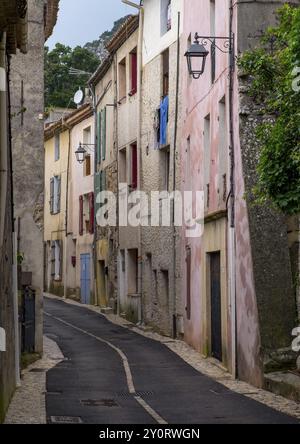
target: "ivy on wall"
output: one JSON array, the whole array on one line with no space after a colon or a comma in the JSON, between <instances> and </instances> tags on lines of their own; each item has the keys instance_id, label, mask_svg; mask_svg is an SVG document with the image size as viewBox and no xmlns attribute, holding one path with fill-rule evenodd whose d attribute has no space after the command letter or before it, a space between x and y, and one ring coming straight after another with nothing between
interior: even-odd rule
<instances>
[{"instance_id":1,"label":"ivy on wall","mask_svg":"<svg viewBox=\"0 0 300 444\"><path fill-rule=\"evenodd\" d=\"M239 67L249 76L250 82L249 94L260 107L265 118L263 123L258 126L256 135L261 146L260 157L258 167L258 181L255 191L258 202L271 201L277 209L288 215L300 213L300 9L286 4L278 10L278 23L276 27L269 28L261 39L260 47L244 53L239 60Z\"/></svg>"}]
</instances>

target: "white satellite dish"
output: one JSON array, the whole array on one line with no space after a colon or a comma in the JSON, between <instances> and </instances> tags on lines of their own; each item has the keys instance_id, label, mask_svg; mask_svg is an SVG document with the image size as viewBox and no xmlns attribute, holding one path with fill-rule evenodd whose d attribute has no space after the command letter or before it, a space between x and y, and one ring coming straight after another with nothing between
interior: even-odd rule
<instances>
[{"instance_id":1,"label":"white satellite dish","mask_svg":"<svg viewBox=\"0 0 300 444\"><path fill-rule=\"evenodd\" d=\"M76 105L80 105L83 101L84 97L84 94L82 90L80 89L75 93L74 98L73 100Z\"/></svg>"}]
</instances>

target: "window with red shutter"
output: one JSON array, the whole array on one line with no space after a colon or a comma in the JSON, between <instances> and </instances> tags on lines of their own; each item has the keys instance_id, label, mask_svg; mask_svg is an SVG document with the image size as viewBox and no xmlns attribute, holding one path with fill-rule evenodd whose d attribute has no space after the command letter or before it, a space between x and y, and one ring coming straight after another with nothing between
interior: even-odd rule
<instances>
[{"instance_id":1,"label":"window with red shutter","mask_svg":"<svg viewBox=\"0 0 300 444\"><path fill-rule=\"evenodd\" d=\"M79 199L79 235L82 236L83 234L83 196L80 196Z\"/></svg>"},{"instance_id":2,"label":"window with red shutter","mask_svg":"<svg viewBox=\"0 0 300 444\"><path fill-rule=\"evenodd\" d=\"M138 180L137 161L137 145L136 143L131 145L131 186L133 190L137 189L138 184Z\"/></svg>"},{"instance_id":3,"label":"window with red shutter","mask_svg":"<svg viewBox=\"0 0 300 444\"><path fill-rule=\"evenodd\" d=\"M131 96L137 93L137 54L136 52L132 52L131 55L131 89L130 94Z\"/></svg>"},{"instance_id":4,"label":"window with red shutter","mask_svg":"<svg viewBox=\"0 0 300 444\"><path fill-rule=\"evenodd\" d=\"M94 233L94 193L92 192L90 193L89 194L89 233L92 234Z\"/></svg>"}]
</instances>

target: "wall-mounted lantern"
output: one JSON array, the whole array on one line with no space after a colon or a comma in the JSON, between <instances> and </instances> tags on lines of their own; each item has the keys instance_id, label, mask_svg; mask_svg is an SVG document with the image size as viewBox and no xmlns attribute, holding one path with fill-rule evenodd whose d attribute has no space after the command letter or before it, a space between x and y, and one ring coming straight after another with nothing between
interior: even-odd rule
<instances>
[{"instance_id":1,"label":"wall-mounted lantern","mask_svg":"<svg viewBox=\"0 0 300 444\"><path fill-rule=\"evenodd\" d=\"M233 71L235 58L234 51L234 36L233 34L229 37L199 36L196 32L194 42L185 54L187 61L188 69L189 73L193 78L197 80L204 73L205 69L207 56L210 54L206 47L210 41L213 50L217 49L224 53L230 54L230 67ZM223 42L223 47L216 44L219 40Z\"/></svg>"}]
</instances>

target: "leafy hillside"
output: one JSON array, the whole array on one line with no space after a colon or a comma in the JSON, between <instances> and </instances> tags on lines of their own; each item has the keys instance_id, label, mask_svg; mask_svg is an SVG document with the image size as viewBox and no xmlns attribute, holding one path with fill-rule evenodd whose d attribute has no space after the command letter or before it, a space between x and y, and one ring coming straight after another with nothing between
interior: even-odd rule
<instances>
[{"instance_id":1,"label":"leafy hillside","mask_svg":"<svg viewBox=\"0 0 300 444\"><path fill-rule=\"evenodd\" d=\"M100 35L99 39L89 42L84 45L84 49L85 48L97 55L100 60L102 60L106 56L107 52L105 48L106 43L110 40L118 29L125 21L129 16L129 15L126 16L114 22L114 26L113 27L110 31L106 31Z\"/></svg>"},{"instance_id":2,"label":"leafy hillside","mask_svg":"<svg viewBox=\"0 0 300 444\"><path fill-rule=\"evenodd\" d=\"M83 89L90 75L71 76L69 73L70 68L78 69L90 73L94 72L107 53L105 45L129 16L125 16L115 22L112 29L101 34L98 40L86 43L83 47L78 46L74 49L57 42L54 49L50 51L48 47L45 47L45 108L66 107L73 107L76 105L72 102L72 98L79 87Z\"/></svg>"}]
</instances>

